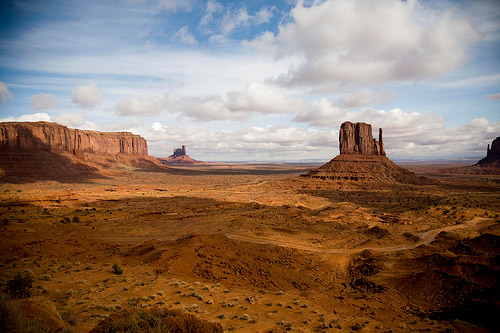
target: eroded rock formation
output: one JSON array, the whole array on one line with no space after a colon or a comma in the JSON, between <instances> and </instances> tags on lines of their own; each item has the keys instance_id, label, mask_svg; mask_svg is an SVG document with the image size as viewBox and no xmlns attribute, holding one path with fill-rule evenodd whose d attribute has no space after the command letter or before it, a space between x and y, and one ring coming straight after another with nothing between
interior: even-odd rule
<instances>
[{"instance_id":1,"label":"eroded rock formation","mask_svg":"<svg viewBox=\"0 0 500 333\"><path fill-rule=\"evenodd\" d=\"M69 152L76 155L84 153L111 155L125 154L126 155L148 155L147 144L146 139L128 132L102 132L74 129L54 123L42 122L8 122L6 123L0 123L0 150L23 151L37 151L42 150L56 153L61 152Z\"/></svg>"},{"instance_id":2,"label":"eroded rock formation","mask_svg":"<svg viewBox=\"0 0 500 333\"><path fill-rule=\"evenodd\" d=\"M487 156L479 161L478 162L479 165L482 165L489 164L496 161L500 161L500 137L498 137L492 141L491 147L490 149L490 145L488 145L487 150Z\"/></svg>"},{"instance_id":3,"label":"eroded rock formation","mask_svg":"<svg viewBox=\"0 0 500 333\"><path fill-rule=\"evenodd\" d=\"M397 165L386 157L382 137L382 129L379 129L379 142L372 137L372 128L370 124L362 123L343 122L340 129L339 140L340 154L326 164L303 175L305 177L325 179L343 182L379 183L384 184L390 183L419 184L427 184L432 182L429 179L418 175Z\"/></svg>"},{"instance_id":4,"label":"eroded rock formation","mask_svg":"<svg viewBox=\"0 0 500 333\"><path fill-rule=\"evenodd\" d=\"M173 154L169 157L173 157L173 158L181 156L187 155L186 150L186 149L185 145L182 145L182 148L176 148L173 150Z\"/></svg>"},{"instance_id":5,"label":"eroded rock formation","mask_svg":"<svg viewBox=\"0 0 500 333\"><path fill-rule=\"evenodd\" d=\"M167 165L180 165L201 164L205 164L204 162L198 161L188 156L187 153L185 145L181 145L183 146L180 148L176 148L173 150L173 154L166 158L158 158L158 159L162 164Z\"/></svg>"},{"instance_id":6,"label":"eroded rock formation","mask_svg":"<svg viewBox=\"0 0 500 333\"><path fill-rule=\"evenodd\" d=\"M360 122L356 123L346 122L342 123L339 133L339 146L341 155L347 154L376 155L385 156L385 153L382 136L382 128L379 129L379 141L375 140L372 135L372 125Z\"/></svg>"},{"instance_id":7,"label":"eroded rock formation","mask_svg":"<svg viewBox=\"0 0 500 333\"><path fill-rule=\"evenodd\" d=\"M0 176L8 176L36 178L48 178L65 181L76 177L80 180L97 176L110 175L130 168L153 169L164 169L161 163L153 157L148 155L146 139L128 132L102 132L74 129L54 123L42 122L6 122L0 124Z\"/></svg>"}]
</instances>

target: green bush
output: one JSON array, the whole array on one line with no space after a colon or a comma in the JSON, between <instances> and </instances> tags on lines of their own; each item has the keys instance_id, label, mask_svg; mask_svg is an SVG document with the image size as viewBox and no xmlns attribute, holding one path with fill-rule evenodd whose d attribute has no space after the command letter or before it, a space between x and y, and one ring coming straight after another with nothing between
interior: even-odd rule
<instances>
[{"instance_id":1,"label":"green bush","mask_svg":"<svg viewBox=\"0 0 500 333\"><path fill-rule=\"evenodd\" d=\"M113 273L118 274L116 275L121 275L123 272L122 268L116 263L114 263L112 267L113 269Z\"/></svg>"},{"instance_id":2,"label":"green bush","mask_svg":"<svg viewBox=\"0 0 500 333\"><path fill-rule=\"evenodd\" d=\"M203 332L208 333L223 332L222 326L218 323L213 323L209 321L198 318L196 316L176 310L158 309L153 309L149 311L137 310L131 310L123 311L112 314L106 319L99 322L91 332L96 333L127 332L149 332L153 333L166 332Z\"/></svg>"},{"instance_id":3,"label":"green bush","mask_svg":"<svg viewBox=\"0 0 500 333\"><path fill-rule=\"evenodd\" d=\"M32 276L26 273L24 274L19 273L11 280L7 281L6 285L7 287L7 292L15 298L25 298L31 296L31 290L33 281L34 281Z\"/></svg>"}]
</instances>

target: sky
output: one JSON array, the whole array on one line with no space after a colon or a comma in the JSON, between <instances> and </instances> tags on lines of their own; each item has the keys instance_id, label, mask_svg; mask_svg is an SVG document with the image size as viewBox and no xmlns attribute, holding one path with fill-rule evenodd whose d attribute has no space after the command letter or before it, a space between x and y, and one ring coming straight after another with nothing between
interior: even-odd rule
<instances>
[{"instance_id":1,"label":"sky","mask_svg":"<svg viewBox=\"0 0 500 333\"><path fill-rule=\"evenodd\" d=\"M52 121L74 128L104 131L129 131L147 138L150 155L168 157L175 148L186 145L189 156L202 161L326 161L338 155L338 131L343 121L371 123L376 135L380 126L384 131L384 143L388 157L396 160L443 159L486 156L486 145L500 134L500 0L407 0L324 0L320 1L264 0L243 1L177 0L2 0L0 4L0 121Z\"/></svg>"}]
</instances>

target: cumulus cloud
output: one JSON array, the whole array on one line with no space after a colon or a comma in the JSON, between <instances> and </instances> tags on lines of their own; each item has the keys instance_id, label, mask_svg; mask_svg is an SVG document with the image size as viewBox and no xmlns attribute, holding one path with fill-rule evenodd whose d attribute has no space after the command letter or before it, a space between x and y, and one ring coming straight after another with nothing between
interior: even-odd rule
<instances>
[{"instance_id":1,"label":"cumulus cloud","mask_svg":"<svg viewBox=\"0 0 500 333\"><path fill-rule=\"evenodd\" d=\"M167 93L161 97L150 96L132 97L121 101L114 106L115 111L120 115L124 116L145 115L152 115L164 112L177 113L181 116L195 119L201 121L232 120L247 120L256 114L295 114L301 112L305 106L305 102L301 99L293 98L278 90L255 83L250 83L243 90L228 92L225 96L217 95L193 96L174 93Z\"/></svg>"},{"instance_id":2,"label":"cumulus cloud","mask_svg":"<svg viewBox=\"0 0 500 333\"><path fill-rule=\"evenodd\" d=\"M43 112L31 114L23 115L16 117L11 117L0 119L0 122L36 122L38 121L53 122L73 128L92 130L99 130L99 125L87 120L84 112L76 113L63 113L53 116L48 115L50 114Z\"/></svg>"},{"instance_id":3,"label":"cumulus cloud","mask_svg":"<svg viewBox=\"0 0 500 333\"><path fill-rule=\"evenodd\" d=\"M2 82L0 82L0 104L1 104L5 101L9 100L13 100L14 98L13 94L9 91L8 87Z\"/></svg>"},{"instance_id":4,"label":"cumulus cloud","mask_svg":"<svg viewBox=\"0 0 500 333\"><path fill-rule=\"evenodd\" d=\"M230 110L237 111L256 111L262 113L288 113L292 114L300 112L304 106L304 102L300 99L294 99L279 90L270 88L256 83L251 83L246 86L244 90L236 92L227 92L227 106Z\"/></svg>"},{"instance_id":5,"label":"cumulus cloud","mask_svg":"<svg viewBox=\"0 0 500 333\"><path fill-rule=\"evenodd\" d=\"M178 113L182 116L196 119L202 121L229 120L238 120L247 119L250 117L245 113L236 111L234 112L226 107L226 104L222 97L217 95L199 96L187 96L171 93L165 95L164 100L165 109L169 111L169 112Z\"/></svg>"},{"instance_id":6,"label":"cumulus cloud","mask_svg":"<svg viewBox=\"0 0 500 333\"><path fill-rule=\"evenodd\" d=\"M101 102L102 98L101 92L99 90L95 82L91 81L86 85L77 86L73 89L72 94L73 97L72 100L73 103L85 108L92 108Z\"/></svg>"},{"instance_id":7,"label":"cumulus cloud","mask_svg":"<svg viewBox=\"0 0 500 333\"><path fill-rule=\"evenodd\" d=\"M297 115L294 120L300 122L305 122L311 125L326 128L338 128L343 121L364 122L371 124L376 138L379 127L383 128L385 148L388 154L397 158L412 158L444 156L450 157L481 156L486 146L500 131L500 122L492 122L484 118L478 118L458 126L448 128L445 124L445 118L433 112L420 113L416 112L406 112L398 108L387 110L381 110L370 108L366 108L360 111L352 111L338 107L327 100L323 100L311 103L305 111Z\"/></svg>"},{"instance_id":8,"label":"cumulus cloud","mask_svg":"<svg viewBox=\"0 0 500 333\"><path fill-rule=\"evenodd\" d=\"M207 131L197 127L189 127L167 126L163 125L159 122L154 122L150 129L142 129L142 135L148 140L150 152L156 156L167 156L171 153L170 149L166 150L166 146L173 148L185 144L194 158L208 160L262 160L299 159L318 158L326 160L331 157L327 154L333 154L334 147L338 146L336 139L337 133L331 130L272 125L263 127L253 126L236 130L229 130Z\"/></svg>"},{"instance_id":9,"label":"cumulus cloud","mask_svg":"<svg viewBox=\"0 0 500 333\"><path fill-rule=\"evenodd\" d=\"M494 93L496 94L492 94L485 96L486 99L493 100L500 100L500 93Z\"/></svg>"},{"instance_id":10,"label":"cumulus cloud","mask_svg":"<svg viewBox=\"0 0 500 333\"><path fill-rule=\"evenodd\" d=\"M0 119L0 122L28 122L45 121L49 122L51 121L51 117L46 113L36 113L32 114L22 115L19 117L11 117Z\"/></svg>"},{"instance_id":11,"label":"cumulus cloud","mask_svg":"<svg viewBox=\"0 0 500 333\"><path fill-rule=\"evenodd\" d=\"M480 39L481 35L467 20L453 17L451 10L437 15L415 1L383 0L374 2L359 0L331 0L315 2L311 7L305 7L302 0L292 9L290 22L280 25L278 33L265 32L249 44L278 58L297 56L302 59L286 72L272 80L284 86L306 86L327 89L332 89L341 84L378 84L391 81L415 81L437 76L452 70L463 64L467 59L467 49L469 44Z\"/></svg>"},{"instance_id":12,"label":"cumulus cloud","mask_svg":"<svg viewBox=\"0 0 500 333\"><path fill-rule=\"evenodd\" d=\"M31 101L32 107L33 109L42 110L50 109L51 108L57 104L57 100L54 95L50 94L43 93L39 93L39 94L31 96Z\"/></svg>"},{"instance_id":13,"label":"cumulus cloud","mask_svg":"<svg viewBox=\"0 0 500 333\"><path fill-rule=\"evenodd\" d=\"M136 96L123 100L116 104L114 108L118 115L126 116L133 115L142 115L140 116L158 114L162 110L163 106L163 102L161 98L153 96Z\"/></svg>"},{"instance_id":14,"label":"cumulus cloud","mask_svg":"<svg viewBox=\"0 0 500 333\"><path fill-rule=\"evenodd\" d=\"M185 44L192 45L198 44L194 36L189 32L189 26L185 26L181 28L174 34L173 38Z\"/></svg>"},{"instance_id":15,"label":"cumulus cloud","mask_svg":"<svg viewBox=\"0 0 500 333\"><path fill-rule=\"evenodd\" d=\"M338 130L340 122L335 127L323 128L272 125L268 126L251 126L242 129L209 131L196 127L165 126L156 121L149 129L144 128L137 131L148 140L151 153L157 156L169 156L172 149L183 144L188 145L192 157L207 160L301 160L314 159L329 160L338 154ZM388 111L376 110L365 110L366 122L373 121L374 133L377 137L377 127L384 128L384 142L389 158L397 158L415 159L429 157L482 157L485 153L485 148L500 130L500 122L491 122L483 118L474 119L459 126L449 127L444 126L444 119L431 113L425 114L406 113L398 109ZM389 122L392 117L394 123Z\"/></svg>"}]
</instances>

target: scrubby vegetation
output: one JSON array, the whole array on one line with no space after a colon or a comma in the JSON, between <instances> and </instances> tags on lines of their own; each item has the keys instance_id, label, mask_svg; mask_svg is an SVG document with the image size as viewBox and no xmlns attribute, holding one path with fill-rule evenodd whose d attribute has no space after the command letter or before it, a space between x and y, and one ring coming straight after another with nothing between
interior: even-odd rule
<instances>
[{"instance_id":1,"label":"scrubby vegetation","mask_svg":"<svg viewBox=\"0 0 500 333\"><path fill-rule=\"evenodd\" d=\"M25 298L30 296L31 292L32 284L34 280L30 274L26 273L23 274L19 273L11 280L7 281L6 285L7 287L7 293L11 294L15 298Z\"/></svg>"},{"instance_id":2,"label":"scrubby vegetation","mask_svg":"<svg viewBox=\"0 0 500 333\"><path fill-rule=\"evenodd\" d=\"M131 310L115 313L101 322L90 332L97 333L126 332L180 332L203 332L207 333L216 332L223 332L222 326L218 323L214 323L204 320L198 318L193 315L174 310L158 309L154 309L149 311L135 310Z\"/></svg>"},{"instance_id":3,"label":"scrubby vegetation","mask_svg":"<svg viewBox=\"0 0 500 333\"><path fill-rule=\"evenodd\" d=\"M122 268L116 263L114 263L112 267L113 269L113 273L118 274L116 275L121 275L123 272Z\"/></svg>"}]
</instances>

